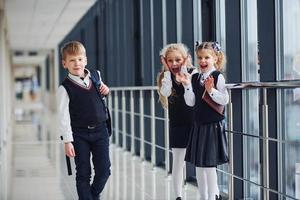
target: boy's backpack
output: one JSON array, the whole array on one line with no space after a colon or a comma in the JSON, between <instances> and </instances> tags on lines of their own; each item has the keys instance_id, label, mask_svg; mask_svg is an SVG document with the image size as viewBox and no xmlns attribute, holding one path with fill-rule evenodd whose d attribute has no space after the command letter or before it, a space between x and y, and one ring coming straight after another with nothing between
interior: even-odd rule
<instances>
[{"instance_id":1,"label":"boy's backpack","mask_svg":"<svg viewBox=\"0 0 300 200\"><path fill-rule=\"evenodd\" d=\"M97 92L104 106L106 111L107 119L106 121L109 135L110 137L112 133L111 121L111 117L110 114L106 101L106 97L101 94L99 90L101 83L100 77L98 71L94 69L90 69L91 77L92 82L94 86L98 92Z\"/></svg>"}]
</instances>

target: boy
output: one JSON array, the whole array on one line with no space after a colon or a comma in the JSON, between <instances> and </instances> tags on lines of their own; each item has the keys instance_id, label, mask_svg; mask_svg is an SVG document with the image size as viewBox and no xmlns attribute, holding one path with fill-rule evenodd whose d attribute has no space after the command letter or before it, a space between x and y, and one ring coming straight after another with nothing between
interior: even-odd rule
<instances>
[{"instance_id":1,"label":"boy","mask_svg":"<svg viewBox=\"0 0 300 200\"><path fill-rule=\"evenodd\" d=\"M87 64L86 52L84 47L80 42L72 41L65 44L61 49L62 61L63 66L69 73L58 89L58 107L59 131L63 136L65 152L67 156L74 157L76 168L76 186L79 200L98 200L101 193L110 175L109 142L109 135L106 123L107 117L105 107L98 93L99 91L103 95L109 94L109 89L102 81L100 88L95 88L90 77L90 71L84 68ZM91 154L95 173L92 184L90 184L91 172L90 156Z\"/></svg>"}]
</instances>

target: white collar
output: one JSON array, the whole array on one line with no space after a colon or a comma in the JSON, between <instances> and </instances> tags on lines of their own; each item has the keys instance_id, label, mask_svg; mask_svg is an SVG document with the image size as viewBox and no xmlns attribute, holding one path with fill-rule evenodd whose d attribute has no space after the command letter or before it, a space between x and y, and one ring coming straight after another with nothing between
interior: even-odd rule
<instances>
[{"instance_id":1,"label":"white collar","mask_svg":"<svg viewBox=\"0 0 300 200\"><path fill-rule=\"evenodd\" d=\"M84 69L84 73L85 75L83 80L78 76L74 75L70 73L68 75L71 79L77 81L77 82L80 81L78 82L82 81L87 82L85 81L89 80L90 75L90 71L88 69Z\"/></svg>"},{"instance_id":2,"label":"white collar","mask_svg":"<svg viewBox=\"0 0 300 200\"><path fill-rule=\"evenodd\" d=\"M84 68L84 72L85 76L83 80L78 76L74 75L70 73L68 74L69 78L78 83L81 85L89 86L89 82L90 74L89 70L85 69Z\"/></svg>"},{"instance_id":3,"label":"white collar","mask_svg":"<svg viewBox=\"0 0 300 200\"><path fill-rule=\"evenodd\" d=\"M213 66L211 69L203 73L200 72L198 76L198 78L199 80L201 76L201 78L200 83L204 83L204 81L207 77L208 79L208 77L212 72L216 70L217 69Z\"/></svg>"},{"instance_id":4,"label":"white collar","mask_svg":"<svg viewBox=\"0 0 300 200\"><path fill-rule=\"evenodd\" d=\"M210 69L207 71L203 73L202 74L203 78L206 79L212 72L216 70L217 69L213 66L212 65L211 69Z\"/></svg>"}]
</instances>

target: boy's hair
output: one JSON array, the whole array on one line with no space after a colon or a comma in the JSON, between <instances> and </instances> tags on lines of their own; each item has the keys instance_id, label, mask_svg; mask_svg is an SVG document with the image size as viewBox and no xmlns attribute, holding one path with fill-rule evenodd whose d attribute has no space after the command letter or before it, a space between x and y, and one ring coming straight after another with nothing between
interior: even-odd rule
<instances>
[{"instance_id":1,"label":"boy's hair","mask_svg":"<svg viewBox=\"0 0 300 200\"><path fill-rule=\"evenodd\" d=\"M160 56L167 57L168 54L174 51L177 51L181 53L183 57L188 59L187 62L187 68L193 68L193 67L189 51L188 47L185 44L181 43L170 43L172 44L168 44L162 48L160 52ZM157 84L158 88L159 100L164 108L167 109L168 105L168 98L164 97L160 92L160 88L162 87L162 80L164 76L164 66L162 66L162 71L160 72L159 73L157 77ZM173 90L171 95L175 95Z\"/></svg>"},{"instance_id":2,"label":"boy's hair","mask_svg":"<svg viewBox=\"0 0 300 200\"><path fill-rule=\"evenodd\" d=\"M67 55L75 55L82 54L86 55L86 51L85 48L82 43L81 43L77 41L71 41L66 43L62 46L61 51L61 55L63 60L65 59Z\"/></svg>"},{"instance_id":3,"label":"boy's hair","mask_svg":"<svg viewBox=\"0 0 300 200\"><path fill-rule=\"evenodd\" d=\"M213 52L217 58L216 66L215 66L218 71L221 71L226 63L226 57L224 53L221 49L221 47L218 42L203 42L201 43L197 41L195 45L195 49L196 55L198 51L203 50L211 50L211 52Z\"/></svg>"}]
</instances>

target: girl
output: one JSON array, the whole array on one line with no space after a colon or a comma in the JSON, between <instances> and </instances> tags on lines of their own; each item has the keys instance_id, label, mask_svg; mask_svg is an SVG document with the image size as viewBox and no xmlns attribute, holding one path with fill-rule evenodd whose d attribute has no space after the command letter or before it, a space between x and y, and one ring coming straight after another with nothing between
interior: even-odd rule
<instances>
[{"instance_id":1,"label":"girl","mask_svg":"<svg viewBox=\"0 0 300 200\"><path fill-rule=\"evenodd\" d=\"M184 44L177 43L167 45L160 51L161 61L163 65L163 70L159 73L157 82L158 86L159 99L165 109L169 109L169 135L170 145L173 154L172 175L174 190L176 196L176 200L181 200L182 196L183 175L184 159L192 121L192 111L190 107L186 105L183 95L184 93L184 88L181 83L177 81L175 77L180 71L185 74L190 74L195 73L195 69L191 63L191 58L189 54L188 49Z\"/></svg>"},{"instance_id":2,"label":"girl","mask_svg":"<svg viewBox=\"0 0 300 200\"><path fill-rule=\"evenodd\" d=\"M227 143L223 122L224 116L224 112L220 113L204 101L202 97L205 91L208 93L211 100L220 105L227 105L229 98L228 93L225 87L225 80L223 76L220 72L226 61L226 58L219 45L217 42L204 42L202 43L196 42L196 53L200 71L202 73L194 74L191 80L184 74L178 74L177 79L184 84L185 90L185 102L194 109L195 114L193 126L190 134L185 160L192 163L196 166L196 176L200 195L200 199L209 200L221 199L217 183L217 179L216 166L228 162Z\"/></svg>"}]
</instances>

